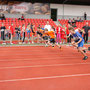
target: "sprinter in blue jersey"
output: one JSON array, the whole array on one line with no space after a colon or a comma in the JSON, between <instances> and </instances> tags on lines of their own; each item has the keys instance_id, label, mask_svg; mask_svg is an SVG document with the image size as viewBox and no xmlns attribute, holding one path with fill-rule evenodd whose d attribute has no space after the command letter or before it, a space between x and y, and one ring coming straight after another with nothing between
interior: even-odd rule
<instances>
[{"instance_id":1,"label":"sprinter in blue jersey","mask_svg":"<svg viewBox=\"0 0 90 90\"><path fill-rule=\"evenodd\" d=\"M88 49L82 46L84 46L84 40L81 34L77 31L74 31L76 30L72 27L69 27L69 30L72 36L73 36L73 40L71 44L76 47L77 47L78 51L81 52L84 57L83 60L89 59L88 58L88 56L86 54L86 50L90 50L90 47L88 47Z\"/></svg>"}]
</instances>

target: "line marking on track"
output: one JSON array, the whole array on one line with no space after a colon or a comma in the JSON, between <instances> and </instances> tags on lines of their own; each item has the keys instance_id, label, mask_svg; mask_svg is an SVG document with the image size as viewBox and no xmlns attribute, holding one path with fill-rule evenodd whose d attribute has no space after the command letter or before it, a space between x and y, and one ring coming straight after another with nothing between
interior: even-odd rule
<instances>
[{"instance_id":1,"label":"line marking on track","mask_svg":"<svg viewBox=\"0 0 90 90\"><path fill-rule=\"evenodd\" d=\"M77 64L73 63L71 64L58 64L46 65L39 65L27 66L22 66L10 67L0 67L0 69L13 69L26 68L36 68L47 67L51 67L62 66L66 66L79 65L90 65L90 63L75 63Z\"/></svg>"},{"instance_id":2,"label":"line marking on track","mask_svg":"<svg viewBox=\"0 0 90 90\"><path fill-rule=\"evenodd\" d=\"M0 80L0 83L7 82L12 82L21 81L25 81L38 80L50 79L63 78L75 77L86 76L90 76L90 73L86 73L88 74L78 74L68 75L56 76L43 77L39 77L31 78L17 79L4 80Z\"/></svg>"},{"instance_id":3,"label":"line marking on track","mask_svg":"<svg viewBox=\"0 0 90 90\"><path fill-rule=\"evenodd\" d=\"M63 59L82 59L79 57L80 58L75 57L71 56L73 57L67 57L69 56L63 57L59 56L61 57L49 58L44 58L46 57L41 58L37 58L37 57L33 59L34 58L30 59L22 59L24 58L20 59L13 59L9 60L11 59L3 60L4 59L0 60L0 62L4 62L7 61L5 62L13 61L11 62L16 61L33 61L37 60L35 61L45 60L52 60L56 59L54 60L58 59L62 60ZM38 60L38 59L39 59L40 60Z\"/></svg>"}]
</instances>

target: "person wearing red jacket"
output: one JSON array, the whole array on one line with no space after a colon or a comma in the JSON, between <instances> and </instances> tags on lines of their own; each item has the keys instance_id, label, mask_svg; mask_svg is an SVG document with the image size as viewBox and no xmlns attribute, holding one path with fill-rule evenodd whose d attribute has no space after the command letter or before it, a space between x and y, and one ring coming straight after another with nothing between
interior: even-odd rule
<instances>
[{"instance_id":1,"label":"person wearing red jacket","mask_svg":"<svg viewBox=\"0 0 90 90\"><path fill-rule=\"evenodd\" d=\"M59 23L58 26L56 28L56 41L57 43L61 43L61 34L62 28Z\"/></svg>"},{"instance_id":2,"label":"person wearing red jacket","mask_svg":"<svg viewBox=\"0 0 90 90\"><path fill-rule=\"evenodd\" d=\"M11 44L13 44L12 41L14 33L14 29L13 22L10 27L11 36L10 43Z\"/></svg>"}]
</instances>

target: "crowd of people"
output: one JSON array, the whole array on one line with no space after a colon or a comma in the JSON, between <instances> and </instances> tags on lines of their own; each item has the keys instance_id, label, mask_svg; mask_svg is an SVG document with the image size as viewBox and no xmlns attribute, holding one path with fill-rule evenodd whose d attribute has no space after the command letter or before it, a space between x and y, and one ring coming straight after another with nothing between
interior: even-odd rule
<instances>
[{"instance_id":1,"label":"crowd of people","mask_svg":"<svg viewBox=\"0 0 90 90\"><path fill-rule=\"evenodd\" d=\"M58 44L70 43L72 39L72 35L71 37L70 33L68 29L68 28L73 25L69 24L67 25L63 24L65 25L58 24L56 28L50 25L48 21L47 23L44 27L44 25L39 25L38 27L34 27L36 26L29 23L28 23L27 27L24 23L21 27L21 25L17 26L14 28L13 22L8 28L8 30L4 24L3 22L1 28L0 26L1 36L1 40L3 40L3 43L1 44L6 44L5 42L7 39L10 40L10 44L13 44L13 38L19 41L17 42L20 44L22 44L20 43L25 44L26 39L30 45L30 43L43 43L46 36L48 36L48 35L47 33L45 37L45 32L46 28L49 32L52 31L53 31L55 36L55 42ZM82 26L82 29L78 28L75 27L75 29L79 31L83 36L86 43L88 42L88 32L90 29L90 25L89 27L87 22L86 24L83 28ZM70 36L69 38L66 37Z\"/></svg>"},{"instance_id":2,"label":"crowd of people","mask_svg":"<svg viewBox=\"0 0 90 90\"><path fill-rule=\"evenodd\" d=\"M72 20L70 17L68 23L73 25L74 24L77 22L83 22L83 20L81 18L77 17L77 19L73 18Z\"/></svg>"}]
</instances>

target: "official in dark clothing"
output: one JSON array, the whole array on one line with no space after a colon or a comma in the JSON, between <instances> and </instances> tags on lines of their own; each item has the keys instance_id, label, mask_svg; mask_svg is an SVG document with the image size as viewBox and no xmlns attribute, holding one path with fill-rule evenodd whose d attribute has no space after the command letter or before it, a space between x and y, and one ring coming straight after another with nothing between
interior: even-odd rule
<instances>
[{"instance_id":1,"label":"official in dark clothing","mask_svg":"<svg viewBox=\"0 0 90 90\"><path fill-rule=\"evenodd\" d=\"M85 11L84 16L84 20L87 20L87 15Z\"/></svg>"},{"instance_id":2,"label":"official in dark clothing","mask_svg":"<svg viewBox=\"0 0 90 90\"><path fill-rule=\"evenodd\" d=\"M84 37L85 43L89 42L88 41L88 31L90 30L90 26L88 26L88 21L85 26L83 28L85 32Z\"/></svg>"}]
</instances>

